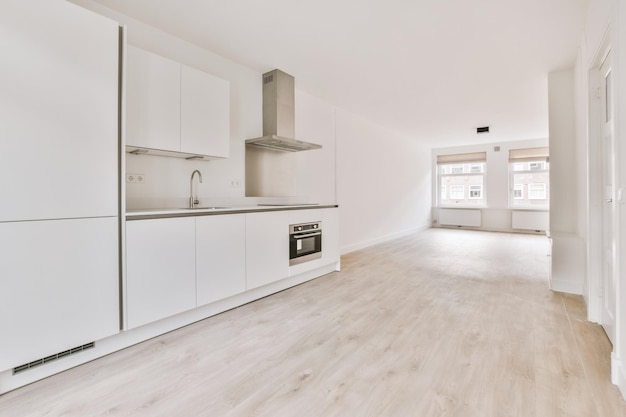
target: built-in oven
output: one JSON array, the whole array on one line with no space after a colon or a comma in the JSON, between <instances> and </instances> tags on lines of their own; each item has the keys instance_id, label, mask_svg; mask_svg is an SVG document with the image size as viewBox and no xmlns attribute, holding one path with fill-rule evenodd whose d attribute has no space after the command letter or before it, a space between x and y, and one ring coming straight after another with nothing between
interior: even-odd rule
<instances>
[{"instance_id":1,"label":"built-in oven","mask_svg":"<svg viewBox=\"0 0 626 417\"><path fill-rule=\"evenodd\" d=\"M313 260L321 258L322 254L322 235L321 222L314 222L310 223L295 224L289 226L289 259L290 257L289 265L292 266Z\"/></svg>"}]
</instances>

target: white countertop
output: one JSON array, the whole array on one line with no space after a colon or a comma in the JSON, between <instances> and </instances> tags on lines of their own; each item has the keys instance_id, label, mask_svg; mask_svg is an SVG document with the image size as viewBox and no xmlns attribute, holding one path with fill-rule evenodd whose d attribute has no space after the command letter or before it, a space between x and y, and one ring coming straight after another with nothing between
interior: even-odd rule
<instances>
[{"instance_id":1,"label":"white countertop","mask_svg":"<svg viewBox=\"0 0 626 417\"><path fill-rule=\"evenodd\" d=\"M133 220L157 218L212 215L229 214L262 211L300 210L305 209L318 209L339 207L336 205L304 204L283 205L260 204L262 205L232 206L230 207L216 206L193 208L154 208L130 209L126 211L126 220Z\"/></svg>"}]
</instances>

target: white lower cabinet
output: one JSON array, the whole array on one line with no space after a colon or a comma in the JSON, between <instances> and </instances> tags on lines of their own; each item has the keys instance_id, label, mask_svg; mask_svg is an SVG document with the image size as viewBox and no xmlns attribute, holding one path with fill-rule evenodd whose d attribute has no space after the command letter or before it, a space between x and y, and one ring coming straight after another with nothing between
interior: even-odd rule
<instances>
[{"instance_id":1,"label":"white lower cabinet","mask_svg":"<svg viewBox=\"0 0 626 417\"><path fill-rule=\"evenodd\" d=\"M339 262L339 239L338 235L339 223L338 208L330 208L326 209L304 210L292 212L290 216L290 224L321 221L322 237L322 258L313 260L289 267L289 275L294 276L305 273L329 264Z\"/></svg>"},{"instance_id":2,"label":"white lower cabinet","mask_svg":"<svg viewBox=\"0 0 626 417\"><path fill-rule=\"evenodd\" d=\"M118 217L102 218L0 223L0 292L2 299L0 306L0 370L8 369L119 333L119 271L118 248Z\"/></svg>"},{"instance_id":3,"label":"white lower cabinet","mask_svg":"<svg viewBox=\"0 0 626 417\"><path fill-rule=\"evenodd\" d=\"M196 217L196 269L197 291L197 305L200 306L244 292L246 288L246 259L245 254L246 218L245 214L235 214L233 215L202 216Z\"/></svg>"},{"instance_id":4,"label":"white lower cabinet","mask_svg":"<svg viewBox=\"0 0 626 417\"><path fill-rule=\"evenodd\" d=\"M195 217L183 217L182 218L154 219L127 221L126 226L126 302L127 328L134 328L196 307L195 246Z\"/></svg>"},{"instance_id":5,"label":"white lower cabinet","mask_svg":"<svg viewBox=\"0 0 626 417\"><path fill-rule=\"evenodd\" d=\"M322 264L326 265L335 262L339 262L340 258L339 241L339 208L328 208L322 210L322 229L323 233L322 238Z\"/></svg>"},{"instance_id":6,"label":"white lower cabinet","mask_svg":"<svg viewBox=\"0 0 626 417\"><path fill-rule=\"evenodd\" d=\"M289 211L277 211L273 212L255 213L246 214L246 263L247 267L246 280L246 289L249 290L289 277Z\"/></svg>"},{"instance_id":7,"label":"white lower cabinet","mask_svg":"<svg viewBox=\"0 0 626 417\"><path fill-rule=\"evenodd\" d=\"M130 329L251 290L265 285L339 261L338 222L338 209L317 209L298 211L281 211L126 221L126 278L125 282L126 328ZM289 224L322 221L323 238L322 243L322 258L291 267L289 265Z\"/></svg>"}]
</instances>

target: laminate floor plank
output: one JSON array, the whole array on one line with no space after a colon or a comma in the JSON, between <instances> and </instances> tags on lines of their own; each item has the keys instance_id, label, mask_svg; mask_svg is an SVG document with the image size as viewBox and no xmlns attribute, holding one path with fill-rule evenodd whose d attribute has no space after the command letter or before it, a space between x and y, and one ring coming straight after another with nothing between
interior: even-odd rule
<instances>
[{"instance_id":1,"label":"laminate floor plank","mask_svg":"<svg viewBox=\"0 0 626 417\"><path fill-rule=\"evenodd\" d=\"M285 417L383 416L388 417L626 417L626 405L616 387L610 384L610 344L600 326L587 322L583 297L552 292L548 288L548 242L544 236L432 229L342 256L342 270L174 331L0 396L0 417L168 416Z\"/></svg>"}]
</instances>

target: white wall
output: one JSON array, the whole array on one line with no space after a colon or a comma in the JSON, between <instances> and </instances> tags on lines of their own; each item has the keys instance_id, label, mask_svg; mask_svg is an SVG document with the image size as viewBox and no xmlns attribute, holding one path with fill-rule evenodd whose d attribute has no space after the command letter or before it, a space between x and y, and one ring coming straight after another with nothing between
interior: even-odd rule
<instances>
[{"instance_id":1,"label":"white wall","mask_svg":"<svg viewBox=\"0 0 626 417\"><path fill-rule=\"evenodd\" d=\"M479 152L486 152L487 156L486 169L486 182L485 187L486 207L482 209L482 225L479 229L498 231L513 231L511 224L511 210L509 206L509 173L508 158L510 149L517 149L549 146L547 138L506 142L432 149L431 169L433 174L432 179L433 218L437 219L438 208L434 206L437 200L436 196L437 188L436 161L438 155L446 155ZM495 147L499 147L500 151L495 151Z\"/></svg>"},{"instance_id":2,"label":"white wall","mask_svg":"<svg viewBox=\"0 0 626 417\"><path fill-rule=\"evenodd\" d=\"M617 335L619 342L619 350L616 358L619 365L618 376L614 378L617 382L623 395L626 396L626 371L623 362L626 358L626 307L623 307L626 303L626 110L626 5L622 2L616 2L617 20L615 30L615 39L614 48L620 52L613 57L617 82L616 87L616 105L615 109L616 119L615 133L618 151L616 164L618 172L617 186L621 193L618 197L618 223L616 227L619 231L617 236L618 244L617 256L619 289L617 300L617 313L619 318L617 325Z\"/></svg>"},{"instance_id":3,"label":"white wall","mask_svg":"<svg viewBox=\"0 0 626 417\"><path fill-rule=\"evenodd\" d=\"M369 122L358 116L343 110L337 110L336 118L338 202L340 206L341 246L343 253L429 227L430 221L431 191L430 150L416 141Z\"/></svg>"},{"instance_id":4,"label":"white wall","mask_svg":"<svg viewBox=\"0 0 626 417\"><path fill-rule=\"evenodd\" d=\"M557 232L576 233L578 217L578 186L578 176L582 174L578 169L575 144L574 101L574 69L549 73L548 79L549 125L550 165L550 191L551 195L550 218L550 231Z\"/></svg>"},{"instance_id":5,"label":"white wall","mask_svg":"<svg viewBox=\"0 0 626 417\"><path fill-rule=\"evenodd\" d=\"M579 186L581 182L578 178L587 174L578 165L575 126L575 84L574 69L551 72L548 76L549 125L550 143L550 187L551 191L550 228L552 239L551 276L551 288L556 291L578 294L583 294L586 276L586 263L584 239L578 234L579 216Z\"/></svg>"},{"instance_id":6,"label":"white wall","mask_svg":"<svg viewBox=\"0 0 626 417\"><path fill-rule=\"evenodd\" d=\"M336 149L335 126L335 109L327 103L303 91L296 90L295 99L296 117L295 124L296 138L322 145L322 150L295 153L296 159L297 173L296 182L298 189L305 190L307 200L312 202L331 203L337 203L336 176Z\"/></svg>"}]
</instances>

